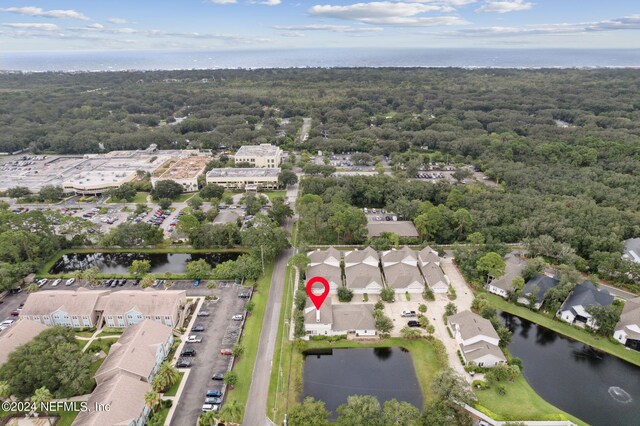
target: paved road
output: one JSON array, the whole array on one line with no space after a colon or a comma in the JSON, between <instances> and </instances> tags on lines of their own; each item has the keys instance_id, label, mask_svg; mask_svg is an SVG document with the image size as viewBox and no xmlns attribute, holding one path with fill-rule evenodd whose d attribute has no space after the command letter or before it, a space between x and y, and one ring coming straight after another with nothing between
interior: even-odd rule
<instances>
[{"instance_id":1,"label":"paved road","mask_svg":"<svg viewBox=\"0 0 640 426\"><path fill-rule=\"evenodd\" d=\"M270 425L266 416L268 391L280 316L281 304L284 288L286 268L289 257L295 253L295 249L291 248L280 254L276 260L270 286L256 359L244 417L243 425L247 426ZM291 206L295 205L298 189L296 184L287 190L287 199L291 201ZM285 222L285 228L290 232L296 217Z\"/></svg>"},{"instance_id":2,"label":"paved road","mask_svg":"<svg viewBox=\"0 0 640 426\"><path fill-rule=\"evenodd\" d=\"M628 300L634 298L639 296L624 290L619 289L619 288L608 285L601 283L600 282L600 287L607 289L612 296L620 298L624 300Z\"/></svg>"},{"instance_id":3,"label":"paved road","mask_svg":"<svg viewBox=\"0 0 640 426\"><path fill-rule=\"evenodd\" d=\"M303 118L303 122L300 135L300 141L303 142L307 140L309 132L311 125L311 118Z\"/></svg>"}]
</instances>

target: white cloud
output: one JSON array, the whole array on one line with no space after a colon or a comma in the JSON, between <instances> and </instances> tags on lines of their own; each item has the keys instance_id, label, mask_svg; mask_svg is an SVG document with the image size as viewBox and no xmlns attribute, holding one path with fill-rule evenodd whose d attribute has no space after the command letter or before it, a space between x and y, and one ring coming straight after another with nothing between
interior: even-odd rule
<instances>
[{"instance_id":1,"label":"white cloud","mask_svg":"<svg viewBox=\"0 0 640 426\"><path fill-rule=\"evenodd\" d=\"M129 22L125 19L119 18L111 18L107 20L109 23L116 24L125 24Z\"/></svg>"},{"instance_id":2,"label":"white cloud","mask_svg":"<svg viewBox=\"0 0 640 426\"><path fill-rule=\"evenodd\" d=\"M502 1L496 0L489 0L479 8L475 12L502 13L508 13L518 11L528 10L533 7L533 3L527 3L523 0Z\"/></svg>"},{"instance_id":3,"label":"white cloud","mask_svg":"<svg viewBox=\"0 0 640 426\"><path fill-rule=\"evenodd\" d=\"M266 0L257 2L259 4L270 6L275 6L281 4L281 0Z\"/></svg>"},{"instance_id":4,"label":"white cloud","mask_svg":"<svg viewBox=\"0 0 640 426\"><path fill-rule=\"evenodd\" d=\"M208 0L209 3L220 4L233 4L237 3L237 0Z\"/></svg>"},{"instance_id":5,"label":"white cloud","mask_svg":"<svg viewBox=\"0 0 640 426\"><path fill-rule=\"evenodd\" d=\"M431 17L415 16L430 12L452 12L456 10L442 1L437 4L427 4L415 2L395 2L384 1L380 2L358 3L344 6L324 5L313 6L308 12L312 15L338 19L351 20L373 25L404 26L414 27L427 26L462 25L469 24L463 18L456 16L443 16Z\"/></svg>"},{"instance_id":6,"label":"white cloud","mask_svg":"<svg viewBox=\"0 0 640 426\"><path fill-rule=\"evenodd\" d=\"M1 8L0 12L12 13L29 16L63 19L67 19L88 20L90 19L82 13L72 10L47 10L37 7L12 7L8 8Z\"/></svg>"},{"instance_id":7,"label":"white cloud","mask_svg":"<svg viewBox=\"0 0 640 426\"><path fill-rule=\"evenodd\" d=\"M265 38L253 37L224 33L210 33L188 32L167 32L160 30L151 30L147 35L154 37L162 37L181 38L198 39L221 40L238 44L249 44L270 42L272 40Z\"/></svg>"},{"instance_id":8,"label":"white cloud","mask_svg":"<svg viewBox=\"0 0 640 426\"><path fill-rule=\"evenodd\" d=\"M4 23L3 26L11 28L20 29L34 30L43 31L59 31L60 27L54 24L44 23Z\"/></svg>"},{"instance_id":9,"label":"white cloud","mask_svg":"<svg viewBox=\"0 0 640 426\"><path fill-rule=\"evenodd\" d=\"M297 38L301 37L305 37L305 35L303 32L293 31L286 31L288 32L283 32L279 34L280 36L284 37Z\"/></svg>"},{"instance_id":10,"label":"white cloud","mask_svg":"<svg viewBox=\"0 0 640 426\"><path fill-rule=\"evenodd\" d=\"M517 27L499 26L462 29L439 34L443 36L456 37L460 36L475 37L508 37L521 36L544 35L565 35L580 34L626 30L640 30L640 14L607 20L591 22L529 25Z\"/></svg>"},{"instance_id":11,"label":"white cloud","mask_svg":"<svg viewBox=\"0 0 640 426\"><path fill-rule=\"evenodd\" d=\"M342 33L363 33L376 32L383 31L383 28L373 27L354 27L343 25L314 24L313 24L309 25L289 26L274 26L273 28L277 30L296 31L328 31Z\"/></svg>"},{"instance_id":12,"label":"white cloud","mask_svg":"<svg viewBox=\"0 0 640 426\"><path fill-rule=\"evenodd\" d=\"M87 25L87 28L99 30L102 29L104 29L104 27L103 25L98 23L94 23L94 24Z\"/></svg>"}]
</instances>

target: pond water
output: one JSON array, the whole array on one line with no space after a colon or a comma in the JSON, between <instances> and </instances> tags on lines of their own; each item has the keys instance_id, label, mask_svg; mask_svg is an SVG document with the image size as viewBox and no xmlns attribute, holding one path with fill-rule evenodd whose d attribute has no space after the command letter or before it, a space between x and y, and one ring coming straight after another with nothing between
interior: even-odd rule
<instances>
[{"instance_id":1,"label":"pond water","mask_svg":"<svg viewBox=\"0 0 640 426\"><path fill-rule=\"evenodd\" d=\"M221 253L196 253L192 254L186 253L76 253L64 255L51 269L49 273L67 273L79 269L81 270L95 266L104 274L126 274L133 260L150 260L152 273L162 273L169 272L177 274L185 272L187 262L194 260L204 259L213 267L219 263L229 260L234 260L242 253L234 252L225 252Z\"/></svg>"},{"instance_id":2,"label":"pond water","mask_svg":"<svg viewBox=\"0 0 640 426\"><path fill-rule=\"evenodd\" d=\"M635 426L640 425L640 368L616 357L602 352L582 343L574 341L555 332L518 317L502 313L502 319L513 332L513 339L508 348L512 355L521 358L523 363L523 375L534 390L548 402L594 426Z\"/></svg>"},{"instance_id":3,"label":"pond water","mask_svg":"<svg viewBox=\"0 0 640 426\"><path fill-rule=\"evenodd\" d=\"M332 412L332 420L337 417L336 409L347 401L347 397L353 395L374 395L382 405L387 400L395 399L408 402L421 409L423 404L423 398L410 353L402 348L359 348L310 350L304 353L304 382L303 397L311 396L325 402L327 409Z\"/></svg>"}]
</instances>

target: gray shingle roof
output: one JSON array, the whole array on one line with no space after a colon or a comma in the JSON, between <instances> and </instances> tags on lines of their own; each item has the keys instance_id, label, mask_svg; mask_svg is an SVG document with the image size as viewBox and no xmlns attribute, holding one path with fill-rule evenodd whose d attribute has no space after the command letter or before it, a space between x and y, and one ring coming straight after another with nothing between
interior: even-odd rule
<instances>
[{"instance_id":1,"label":"gray shingle roof","mask_svg":"<svg viewBox=\"0 0 640 426\"><path fill-rule=\"evenodd\" d=\"M391 266L385 267L384 270L387 285L392 288L401 289L406 287L416 281L424 286L424 281L419 271L417 266L412 266L401 263L398 263Z\"/></svg>"},{"instance_id":2,"label":"gray shingle roof","mask_svg":"<svg viewBox=\"0 0 640 426\"><path fill-rule=\"evenodd\" d=\"M536 296L537 303L542 303L547 292L547 291L559 284L559 280L547 276L542 274L539 274L527 282L523 290L523 294L527 295L531 293L534 285L538 287L538 292Z\"/></svg>"},{"instance_id":3,"label":"gray shingle roof","mask_svg":"<svg viewBox=\"0 0 640 426\"><path fill-rule=\"evenodd\" d=\"M378 267L374 267L366 264L360 264L347 268L345 272L346 286L351 289L364 288L372 282L376 282L382 285L382 281L380 271Z\"/></svg>"},{"instance_id":4,"label":"gray shingle roof","mask_svg":"<svg viewBox=\"0 0 640 426\"><path fill-rule=\"evenodd\" d=\"M502 289L506 291L511 291L513 288L513 281L516 277L520 276L522 272L526 265L525 261L519 257L510 253L504 258L506 264L505 269L505 274L497 279L493 279L489 284L495 287Z\"/></svg>"},{"instance_id":5,"label":"gray shingle roof","mask_svg":"<svg viewBox=\"0 0 640 426\"><path fill-rule=\"evenodd\" d=\"M577 285L569 296L562 305L561 310L567 310L575 306L581 306L585 309L593 305L607 306L613 303L614 297L610 295L608 291L605 289L598 290L593 283L589 281L586 281Z\"/></svg>"},{"instance_id":6,"label":"gray shingle roof","mask_svg":"<svg viewBox=\"0 0 640 426\"><path fill-rule=\"evenodd\" d=\"M463 339L467 340L476 336L481 335L497 339L499 339L498 335L490 321L467 310L448 317L447 319L449 323L458 325L460 334Z\"/></svg>"},{"instance_id":7,"label":"gray shingle roof","mask_svg":"<svg viewBox=\"0 0 640 426\"><path fill-rule=\"evenodd\" d=\"M634 339L640 339L640 332L636 332L629 327L634 325L633 329L640 328L640 296L626 301L618 323L616 326L616 330L624 329L628 336Z\"/></svg>"},{"instance_id":8,"label":"gray shingle roof","mask_svg":"<svg viewBox=\"0 0 640 426\"><path fill-rule=\"evenodd\" d=\"M337 331L350 330L371 330L375 329L375 320L373 314L374 304L356 304L350 303L348 304L333 305L333 321L334 321L332 329Z\"/></svg>"},{"instance_id":9,"label":"gray shingle roof","mask_svg":"<svg viewBox=\"0 0 640 426\"><path fill-rule=\"evenodd\" d=\"M488 355L492 355L505 362L507 361L501 349L497 346L488 343L484 341L480 341L469 345L462 345L461 348L464 353L465 357L468 361L474 361L478 360L482 357Z\"/></svg>"},{"instance_id":10,"label":"gray shingle roof","mask_svg":"<svg viewBox=\"0 0 640 426\"><path fill-rule=\"evenodd\" d=\"M25 320L20 320L15 324L0 333L0 366L6 362L10 354L16 350L20 346L29 342L47 328L47 326L33 321Z\"/></svg>"}]
</instances>

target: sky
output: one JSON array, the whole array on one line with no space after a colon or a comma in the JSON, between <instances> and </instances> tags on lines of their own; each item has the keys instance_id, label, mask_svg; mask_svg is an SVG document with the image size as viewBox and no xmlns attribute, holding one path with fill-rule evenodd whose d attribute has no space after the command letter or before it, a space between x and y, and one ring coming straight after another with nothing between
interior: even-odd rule
<instances>
[{"instance_id":1,"label":"sky","mask_svg":"<svg viewBox=\"0 0 640 426\"><path fill-rule=\"evenodd\" d=\"M381 0L377 1L349 0L126 0L46 0L40 1L0 0L0 51L9 52L34 51L115 50L254 49L326 48L346 47L361 48L640 48L640 0Z\"/></svg>"}]
</instances>

